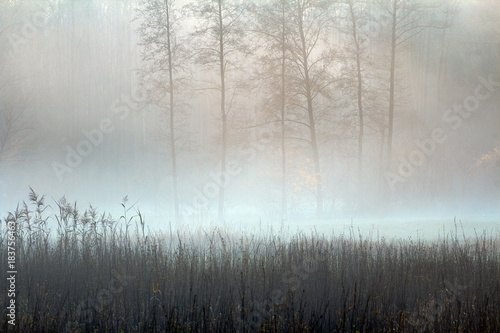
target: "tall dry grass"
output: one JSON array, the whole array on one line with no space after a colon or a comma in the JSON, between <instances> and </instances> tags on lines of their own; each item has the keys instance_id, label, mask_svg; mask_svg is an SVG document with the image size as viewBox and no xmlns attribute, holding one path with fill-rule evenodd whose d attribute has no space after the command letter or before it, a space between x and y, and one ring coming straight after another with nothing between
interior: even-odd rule
<instances>
[{"instance_id":1,"label":"tall dry grass","mask_svg":"<svg viewBox=\"0 0 500 333\"><path fill-rule=\"evenodd\" d=\"M124 214L117 220L90 207L83 212L63 198L54 205L56 212L49 215L45 199L31 191L29 204L22 204L3 220L16 222L18 234L17 259L17 324L14 329L7 324L4 306L2 331L35 332L450 332L495 332L500 326L500 268L498 238L483 234L469 240L453 232L438 242L429 243L419 240L366 239L354 232L346 236L327 236L314 233L309 235L299 234L284 238L278 232L262 236L233 234L221 229L188 232L162 231L146 233L142 217L123 202ZM1 237L0 244L1 268L7 267L5 237ZM0 304L7 305L7 295L4 291L0 295ZM6 281L6 268L0 271L0 281ZM50 222L58 223L55 229L48 228Z\"/></svg>"}]
</instances>

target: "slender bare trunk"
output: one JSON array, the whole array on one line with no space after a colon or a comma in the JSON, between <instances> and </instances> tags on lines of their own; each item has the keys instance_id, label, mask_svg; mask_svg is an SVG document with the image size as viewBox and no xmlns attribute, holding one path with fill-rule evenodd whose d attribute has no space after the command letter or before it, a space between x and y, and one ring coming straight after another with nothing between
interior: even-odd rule
<instances>
[{"instance_id":1,"label":"slender bare trunk","mask_svg":"<svg viewBox=\"0 0 500 333\"><path fill-rule=\"evenodd\" d=\"M363 186L362 168L363 160L363 146L364 124L364 118L362 98L363 92L362 78L361 65L361 52L359 43L357 30L356 19L354 12L353 3L349 3L352 21L352 26L353 40L355 44L356 48L357 89L357 97L358 111L359 121L358 144L358 193L359 203L362 204Z\"/></svg>"},{"instance_id":2,"label":"slender bare trunk","mask_svg":"<svg viewBox=\"0 0 500 333\"><path fill-rule=\"evenodd\" d=\"M282 220L285 220L287 215L287 203L286 182L287 174L286 163L285 130L285 64L286 59L285 38L285 0L282 0L282 53L281 76L281 141L282 163L282 195L281 212L281 216Z\"/></svg>"},{"instance_id":3,"label":"slender bare trunk","mask_svg":"<svg viewBox=\"0 0 500 333\"><path fill-rule=\"evenodd\" d=\"M305 93L307 101L307 106L309 121L309 125L314 166L314 170L316 181L316 191L317 211L317 215L320 216L323 214L323 197L322 180L320 167L319 152L317 141L316 132L312 93L311 88L311 81L309 73L309 69L307 48L303 25L303 14L299 4L299 27L302 51L302 61L304 73Z\"/></svg>"},{"instance_id":4,"label":"slender bare trunk","mask_svg":"<svg viewBox=\"0 0 500 333\"><path fill-rule=\"evenodd\" d=\"M397 22L397 12L398 8L397 1L399 0L393 0L392 21L391 48L390 73L390 83L389 104L388 127L387 141L387 145L386 168L389 169L391 165L392 159L392 152L393 130L394 109L395 99L394 101L395 91L395 74L396 52L396 44L397 40L396 36Z\"/></svg>"},{"instance_id":5,"label":"slender bare trunk","mask_svg":"<svg viewBox=\"0 0 500 333\"><path fill-rule=\"evenodd\" d=\"M226 163L227 141L227 118L225 108L225 73L224 40L222 9L222 0L218 0L218 5L219 27L220 28L219 43L219 52L220 74L220 83L221 103L220 107L222 124L222 136L221 159L220 191L219 194L218 221L222 223L224 215L224 204L225 186L227 182L226 175Z\"/></svg>"},{"instance_id":6,"label":"slender bare trunk","mask_svg":"<svg viewBox=\"0 0 500 333\"><path fill-rule=\"evenodd\" d=\"M174 87L173 78L172 57L171 42L170 19L170 10L168 0L165 0L166 11L167 19L167 45L168 61L169 83L169 93L170 97L169 101L170 113L170 142L172 166L173 186L174 206L175 216L175 220L179 221L180 216L179 209L178 184L177 163L176 153L175 138L175 134L174 115L175 111L174 106Z\"/></svg>"}]
</instances>

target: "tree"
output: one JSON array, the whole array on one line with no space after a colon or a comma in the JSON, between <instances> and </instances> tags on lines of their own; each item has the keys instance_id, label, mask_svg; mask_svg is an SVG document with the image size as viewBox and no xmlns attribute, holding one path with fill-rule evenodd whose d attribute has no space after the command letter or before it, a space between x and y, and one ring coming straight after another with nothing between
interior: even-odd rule
<instances>
[{"instance_id":1,"label":"tree","mask_svg":"<svg viewBox=\"0 0 500 333\"><path fill-rule=\"evenodd\" d=\"M142 22L138 30L143 48L142 59L145 63L145 69L141 72L143 84L148 87L149 101L154 103L166 109L168 113L170 152L172 167L172 179L175 219L180 220L176 140L176 123L177 105L176 92L177 86L181 81L182 59L186 55L178 40L180 27L178 23L177 13L174 0L148 0L142 2L137 12ZM168 98L164 97L166 92Z\"/></svg>"},{"instance_id":2,"label":"tree","mask_svg":"<svg viewBox=\"0 0 500 333\"><path fill-rule=\"evenodd\" d=\"M287 28L287 20L289 13L286 0L276 0L268 3L256 12L257 25L256 30L259 36L264 50L263 54L260 58L262 70L259 73L258 80L266 82L266 92L268 97L265 101L266 105L272 105L273 110L276 105L278 110L277 120L274 119L270 120L279 122L281 131L280 141L281 155L281 219L285 221L287 214L287 168L286 135L287 79L287 35L289 32ZM278 94L274 93L276 85L280 87Z\"/></svg>"},{"instance_id":3,"label":"tree","mask_svg":"<svg viewBox=\"0 0 500 333\"><path fill-rule=\"evenodd\" d=\"M366 5L363 1L355 0L347 0L344 2L345 16L345 27L343 32L347 37L345 52L347 60L345 66L345 75L347 90L350 95L355 99L357 108L358 120L357 151L357 167L358 189L358 199L361 204L363 193L363 143L365 123L364 101L365 97L365 81L367 56L367 50L366 48L367 40L362 27L366 26L367 16L363 17L363 10Z\"/></svg>"},{"instance_id":4,"label":"tree","mask_svg":"<svg viewBox=\"0 0 500 333\"><path fill-rule=\"evenodd\" d=\"M220 158L218 221L222 222L224 218L224 204L225 188L228 182L228 178L226 170L229 128L228 123L228 115L230 111L232 98L227 100L226 95L230 88L228 81L231 71L239 68L238 54L245 49L243 39L245 30L242 23L243 6L234 1L212 0L201 2L195 2L186 7L192 13L198 22L191 36L197 46L194 50L194 57L197 63L205 67L212 69L216 68L218 72L218 83L211 88L218 90L220 94L221 143Z\"/></svg>"},{"instance_id":5,"label":"tree","mask_svg":"<svg viewBox=\"0 0 500 333\"><path fill-rule=\"evenodd\" d=\"M286 45L288 53L287 58L290 64L291 94L296 97L293 103L302 117L288 121L304 126L308 129L308 139L303 139L310 144L313 164L317 215L323 215L323 186L320 161L318 134L317 128L320 122L321 116L317 108L318 100L320 96L328 97L328 89L334 81L328 71L334 59L330 51L326 34L331 18L329 14L330 3L328 1L296 0L289 4L290 17L289 32L286 39Z\"/></svg>"},{"instance_id":6,"label":"tree","mask_svg":"<svg viewBox=\"0 0 500 333\"><path fill-rule=\"evenodd\" d=\"M386 168L389 168L392 162L393 136L396 84L396 68L398 50L414 37L426 29L431 28L443 27L443 24L434 22L431 13L440 6L425 2L414 2L406 0L392 0L390 4L383 1L382 7L383 15L389 16L389 45L390 51L389 68L389 95L388 118L387 148L386 161Z\"/></svg>"}]
</instances>

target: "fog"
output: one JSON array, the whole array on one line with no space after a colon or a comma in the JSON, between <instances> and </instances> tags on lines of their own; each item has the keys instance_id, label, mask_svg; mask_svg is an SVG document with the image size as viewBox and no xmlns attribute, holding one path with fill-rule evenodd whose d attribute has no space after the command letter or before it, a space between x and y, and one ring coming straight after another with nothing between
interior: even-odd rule
<instances>
[{"instance_id":1,"label":"fog","mask_svg":"<svg viewBox=\"0 0 500 333\"><path fill-rule=\"evenodd\" d=\"M118 218L125 212L121 204L126 196L129 217L140 212L151 228L197 228L201 226L219 226L253 231L274 228L344 232L356 231L402 237L434 237L462 223L464 232L471 235L484 229L497 234L500 211L500 6L494 1L397 1L392 2L320 1L225 1L219 18L215 2L161 1L0 1L0 164L1 218L28 199L30 187L57 211L57 200L64 196L84 211L89 204Z\"/></svg>"}]
</instances>

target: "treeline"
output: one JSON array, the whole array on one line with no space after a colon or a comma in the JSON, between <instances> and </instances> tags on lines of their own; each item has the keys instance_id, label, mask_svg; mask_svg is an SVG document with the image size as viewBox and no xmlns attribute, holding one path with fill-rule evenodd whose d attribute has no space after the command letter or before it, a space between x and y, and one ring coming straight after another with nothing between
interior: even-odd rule
<instances>
[{"instance_id":1,"label":"treeline","mask_svg":"<svg viewBox=\"0 0 500 333\"><path fill-rule=\"evenodd\" d=\"M49 2L5 2L0 5L3 24L0 39L3 51L1 64L2 161L40 152L57 162L65 161L65 147L75 148L83 130L90 131L105 118L112 118L114 131L89 157L99 173L83 167L74 172L58 168L50 178L70 188L68 178L78 175L119 183L121 173L142 172L131 177L143 186L150 177L167 178L162 199L175 220L196 216L225 218L236 211L253 210L283 219L296 214L331 216L343 211L371 214L404 208L422 209L447 207L454 212L479 196L494 198L499 189L494 187L497 138L499 69L498 12L490 1L405 1L308 0L280 1L113 1L89 2L63 0ZM152 145L168 158L160 163L151 162ZM30 130L37 127L36 120L51 135Z\"/></svg>"},{"instance_id":2,"label":"treeline","mask_svg":"<svg viewBox=\"0 0 500 333\"><path fill-rule=\"evenodd\" d=\"M459 126L475 112L480 115L464 124L465 138L477 135L467 130L498 117L491 112L498 87L498 39L491 40L485 22L474 21L475 27L463 34L466 4L455 1L313 1L309 0L240 2L220 0L202 2L142 1L137 10L138 31L142 48L141 84L151 101L165 111L166 139L171 165L173 201L177 217L199 211L218 211L219 220L223 220L226 191L237 193L228 183L234 176L228 169L240 170L260 161L258 175L267 192L262 200L272 204L272 214L283 219L289 214L314 206L316 215L321 216L346 208L372 212L405 202L411 196L416 205L427 205L431 208L455 201L454 191L466 191L475 162L496 145L496 140L473 142L478 151L464 154ZM182 138L190 128L182 125L187 99L196 116L201 117L205 135L197 126L201 150L208 150L214 173L199 189L199 193L181 204L178 192L180 176L177 154L182 148ZM472 57L471 50L482 52L466 70L452 54L457 51L459 39L461 57ZM267 151L254 156L254 141L265 141ZM484 5L467 14L469 20L484 17ZM210 108L195 101L200 95L209 100ZM449 165L449 158L460 160L457 165ZM463 187L456 188L457 179L462 181ZM450 107L458 102L460 110ZM476 37L473 47L468 44ZM486 131L494 133L490 125Z\"/></svg>"}]
</instances>

